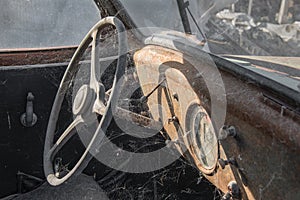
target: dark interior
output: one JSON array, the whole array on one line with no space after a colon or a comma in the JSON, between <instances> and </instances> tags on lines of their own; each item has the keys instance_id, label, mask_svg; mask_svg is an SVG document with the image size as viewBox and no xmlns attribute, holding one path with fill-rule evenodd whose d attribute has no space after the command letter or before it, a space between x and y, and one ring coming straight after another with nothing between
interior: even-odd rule
<instances>
[{"instance_id":1,"label":"dark interior","mask_svg":"<svg viewBox=\"0 0 300 200\"><path fill-rule=\"evenodd\" d=\"M10 53L9 61L7 52L0 55L0 82L1 80L0 92L2 99L0 104L1 116L0 127L1 127L0 150L0 156L2 161L0 165L0 198L17 194L27 193L37 188L42 193L44 197L50 196L49 191L43 194L43 188L46 183L43 170L43 152L45 136L49 117L56 92L68 63L58 61L67 61L71 58L65 53L72 50L64 51L56 53L61 55L54 58L49 57L54 50L49 52L39 51L34 51L28 54L27 59L16 59L25 53L19 52ZM96 160L92 160L84 172L86 174L92 177L110 198L117 199L130 199L134 196L143 196L150 199L169 196L174 198L183 199L189 199L197 196L204 199L213 198L219 195L219 192L193 167L182 158L169 166L156 172L141 174L132 174L116 171L102 164ZM26 127L21 123L20 118L26 109L26 97L30 91L34 95L33 110L37 118L36 124L32 127ZM84 148L79 139L74 137L67 146L57 156L63 158L64 162L73 161ZM69 105L71 98L64 102L58 126L58 130L63 130L71 117ZM116 135L121 132L113 122L107 134ZM160 135L150 139L150 141L157 141L164 144L164 139ZM140 147L150 142L148 141L135 141L136 146ZM115 142L129 141L133 138L120 137ZM35 64L36 58L38 58L47 64ZM80 179L91 181L92 178L81 177ZM32 198L29 193L22 198ZM128 69L132 67L132 62L129 63ZM106 78L110 76L108 71L106 74ZM112 69L115 62L111 61ZM16 62L13 62L15 57ZM158 148L154 146L152 148Z\"/></svg>"},{"instance_id":2,"label":"dark interior","mask_svg":"<svg viewBox=\"0 0 300 200\"><path fill-rule=\"evenodd\" d=\"M77 47L68 46L60 48L4 50L0 52L0 159L0 199L57 199L81 199L88 196L92 198L129 199L220 199L223 193L214 187L195 166L191 158L184 155L170 165L157 171L139 174L122 172L104 165L96 159L91 159L84 171L58 187L50 187L45 177L43 160L45 140L49 118L54 100L64 74ZM151 52L162 58L172 51L183 52L184 64L173 62L165 63L185 75L199 99L204 100L203 107L210 111L210 98L205 84L192 69L192 65L187 58L201 59L201 65L211 66L206 58L215 65L223 80L227 99L226 124L234 126L238 131L238 137L218 142L218 148L222 146L223 156L239 158L242 154L243 159L238 160L239 164L233 165L234 178L242 188L249 187L255 198L260 197L261 186L257 182L267 186L271 176L271 189L265 192L268 196L279 195L287 188L297 188L299 181L297 173L299 160L296 156L299 148L297 131L299 127L300 100L298 83L299 71L286 66L255 62L244 65L213 54L206 54L199 46L188 43L186 38L175 34L155 34L146 44L140 39L145 39L141 33L128 31L127 37L130 49L126 54L125 81L120 87L126 88L139 83L136 72L134 56L138 51L145 57L143 61L151 66L147 53ZM69 85L60 111L55 134L55 142L73 120L72 106L75 95L83 84L88 84L91 61L91 48L87 45L72 81ZM146 139L136 138L125 134L113 119L105 135L121 149L134 152L149 152L167 145L170 136L162 128L160 133ZM111 88L118 61L118 44L115 29L106 25L101 31L100 64L107 68L99 78L107 92ZM61 174L65 174L75 165L85 149L81 138L76 134L56 155L53 164ZM103 17L110 15L118 15L127 28L133 28L134 24L130 19L126 11L115 14L123 8L115 0L106 4L108 10L103 10L103 0L95 0ZM129 110L138 114L145 113L149 118L147 103L137 103L131 102ZM212 173L205 174L208 179L222 172L221 165L216 163ZM33 119L29 125L24 122L24 113L33 108ZM90 140L95 130L82 126L85 139ZM135 100L143 98L142 89L138 87L130 98ZM277 178L278 173L288 181L285 185ZM110 152L112 161L118 157L118 152ZM87 188L92 188L92 192L82 193ZM223 186L223 192L227 190L227 181ZM262 166L267 169L256 170ZM97 116L98 123L102 116ZM244 194L246 189L241 189Z\"/></svg>"}]
</instances>

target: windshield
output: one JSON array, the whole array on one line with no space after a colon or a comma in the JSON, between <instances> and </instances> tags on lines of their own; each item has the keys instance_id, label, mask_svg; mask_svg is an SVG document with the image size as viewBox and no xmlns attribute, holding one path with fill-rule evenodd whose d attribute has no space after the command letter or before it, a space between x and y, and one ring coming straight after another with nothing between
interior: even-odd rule
<instances>
[{"instance_id":1,"label":"windshield","mask_svg":"<svg viewBox=\"0 0 300 200\"><path fill-rule=\"evenodd\" d=\"M178 0L158 0L152 1L130 0L121 0L123 5L138 28L147 27L142 29L142 33L147 36L165 29L173 30L195 35L200 40L204 40L208 42L211 52L219 54L232 54L247 55L270 56L280 56L299 57L300 53L300 0L294 0L285 1L277 0L263 0L259 1L247 0L216 0L212 1L198 0L194 1ZM153 29L154 26L159 29Z\"/></svg>"},{"instance_id":2,"label":"windshield","mask_svg":"<svg viewBox=\"0 0 300 200\"><path fill-rule=\"evenodd\" d=\"M188 9L179 9L178 5L184 7L186 6L177 2L182 2L184 1L170 0L144 1L134 0L122 0L123 5L133 19L135 23L139 28L143 27L142 31L144 35L148 36L153 32L153 28L160 28L156 30L158 31L164 29L175 30L179 32L184 32L195 35L202 39L203 39L200 28L197 23L192 23L193 19L199 18L200 14L203 13L204 9L199 3L198 1L193 1L189 2Z\"/></svg>"},{"instance_id":3,"label":"windshield","mask_svg":"<svg viewBox=\"0 0 300 200\"><path fill-rule=\"evenodd\" d=\"M93 1L71 0L21 0L0 0L0 36L1 40L0 45L0 49L27 48L32 48L65 46L78 45L84 36L88 31L99 19L99 13Z\"/></svg>"}]
</instances>

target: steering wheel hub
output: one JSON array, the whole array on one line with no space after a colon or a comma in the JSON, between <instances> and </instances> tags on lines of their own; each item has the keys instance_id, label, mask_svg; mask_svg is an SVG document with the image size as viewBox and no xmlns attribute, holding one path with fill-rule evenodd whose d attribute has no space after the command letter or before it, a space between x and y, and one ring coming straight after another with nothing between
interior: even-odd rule
<instances>
[{"instance_id":1,"label":"steering wheel hub","mask_svg":"<svg viewBox=\"0 0 300 200\"><path fill-rule=\"evenodd\" d=\"M72 110L74 115L82 114L86 112L90 108L95 96L93 90L90 89L88 85L83 85L78 91L76 95L73 103L73 107Z\"/></svg>"}]
</instances>

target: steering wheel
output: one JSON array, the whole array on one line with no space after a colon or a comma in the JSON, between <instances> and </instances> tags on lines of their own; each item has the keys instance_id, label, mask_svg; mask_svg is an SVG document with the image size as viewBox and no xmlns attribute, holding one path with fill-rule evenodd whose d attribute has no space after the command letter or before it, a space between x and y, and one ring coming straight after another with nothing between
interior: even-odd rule
<instances>
[{"instance_id":1,"label":"steering wheel","mask_svg":"<svg viewBox=\"0 0 300 200\"><path fill-rule=\"evenodd\" d=\"M101 141L112 119L111 104L112 99L116 98L119 92L116 85L125 72L127 47L127 38L124 25L117 17L108 17L99 21L88 33L82 41L73 56L66 70L57 92L51 112L48 124L45 141L43 162L45 175L50 185L56 186L61 184L71 177L74 173L79 174L90 160L92 156L89 152L93 150ZM95 132L92 137L85 150L76 164L67 174L62 177L56 176L54 172L53 160L55 155L62 147L74 134L72 130L81 124L88 122L88 116L93 114L102 115L102 117ZM109 25L111 25L115 27L118 33L118 60L113 82L107 102L105 99L105 90L103 84L96 79L96 70L100 69L99 54L99 48L98 48L100 33L102 29ZM78 91L75 97L72 109L75 118L72 122L55 143L53 142L58 118L64 97L66 93L67 89L78 69L78 64L86 49L89 48L90 44L92 49L91 54L90 77L89 84L82 85Z\"/></svg>"}]
</instances>

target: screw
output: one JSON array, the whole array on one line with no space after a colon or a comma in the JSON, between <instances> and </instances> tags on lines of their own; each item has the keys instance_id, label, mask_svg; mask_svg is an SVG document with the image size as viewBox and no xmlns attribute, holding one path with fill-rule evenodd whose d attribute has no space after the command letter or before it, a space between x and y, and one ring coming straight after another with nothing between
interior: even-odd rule
<instances>
[{"instance_id":1,"label":"screw","mask_svg":"<svg viewBox=\"0 0 300 200\"><path fill-rule=\"evenodd\" d=\"M172 116L174 117L168 119L168 123L174 122L178 123L179 121L177 117L176 116Z\"/></svg>"}]
</instances>

